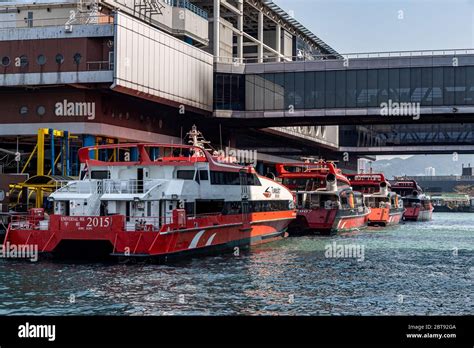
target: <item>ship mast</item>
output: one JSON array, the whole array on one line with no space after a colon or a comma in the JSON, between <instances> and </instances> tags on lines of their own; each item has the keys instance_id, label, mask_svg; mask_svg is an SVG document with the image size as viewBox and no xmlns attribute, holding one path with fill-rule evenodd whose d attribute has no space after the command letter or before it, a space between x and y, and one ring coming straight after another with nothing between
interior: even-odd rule
<instances>
[{"instance_id":1,"label":"ship mast","mask_svg":"<svg viewBox=\"0 0 474 348\"><path fill-rule=\"evenodd\" d=\"M188 143L194 146L202 148L207 151L212 153L215 152L215 148L214 150L210 145L210 141L205 140L205 139L202 133L197 129L196 125L193 125L191 129L186 135L189 138Z\"/></svg>"}]
</instances>

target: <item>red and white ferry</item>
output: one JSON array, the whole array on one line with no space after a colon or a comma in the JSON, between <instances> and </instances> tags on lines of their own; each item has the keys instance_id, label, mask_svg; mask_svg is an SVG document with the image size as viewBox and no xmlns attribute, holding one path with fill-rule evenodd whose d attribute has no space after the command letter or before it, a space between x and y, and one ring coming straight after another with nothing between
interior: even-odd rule
<instances>
[{"instance_id":1,"label":"red and white ferry","mask_svg":"<svg viewBox=\"0 0 474 348\"><path fill-rule=\"evenodd\" d=\"M403 216L403 220L416 221L428 221L432 219L432 214L434 210L430 197L424 194L421 188L415 180L399 180L392 184L392 190L402 195L405 209Z\"/></svg>"},{"instance_id":2,"label":"red and white ferry","mask_svg":"<svg viewBox=\"0 0 474 348\"><path fill-rule=\"evenodd\" d=\"M196 143L198 132L193 128L193 145L133 144L108 145L82 148L79 153L82 169L81 180L68 182L49 197L54 203L54 214L47 216L42 209L31 209L28 218L12 220L6 234L5 243L20 245L37 245L40 252L59 257L81 257L92 254L106 255L128 258L153 258L164 259L200 253L208 253L269 242L284 237L289 223L296 218L293 195L288 189L268 178L257 175L253 167L227 163ZM102 152L111 158L116 157L117 161L100 161L90 156Z\"/></svg>"},{"instance_id":3,"label":"red and white ferry","mask_svg":"<svg viewBox=\"0 0 474 348\"><path fill-rule=\"evenodd\" d=\"M345 174L354 190L364 193L364 199L365 203L371 210L368 220L368 224L374 226L386 226L398 224L403 216L405 210L403 206L403 202L401 196L394 192L390 192L390 183L386 180L384 175L380 173L369 173L365 174Z\"/></svg>"},{"instance_id":4,"label":"red and white ferry","mask_svg":"<svg viewBox=\"0 0 474 348\"><path fill-rule=\"evenodd\" d=\"M365 206L362 194L353 190L348 179L330 162L320 161L313 164L306 163L286 164L277 164L278 179L296 195L296 205L298 210L297 219L290 226L290 232L299 233L307 231L315 231L325 234L333 234L366 227L370 210Z\"/></svg>"}]
</instances>

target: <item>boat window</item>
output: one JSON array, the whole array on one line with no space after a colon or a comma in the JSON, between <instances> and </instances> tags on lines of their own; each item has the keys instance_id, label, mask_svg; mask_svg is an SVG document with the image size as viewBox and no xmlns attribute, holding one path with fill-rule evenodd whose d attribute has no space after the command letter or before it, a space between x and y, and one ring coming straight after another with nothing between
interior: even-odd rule
<instances>
[{"instance_id":1,"label":"boat window","mask_svg":"<svg viewBox=\"0 0 474 348\"><path fill-rule=\"evenodd\" d=\"M320 195L316 194L312 194L311 197L310 208L313 209L319 208L321 203L320 202Z\"/></svg>"},{"instance_id":2,"label":"boat window","mask_svg":"<svg viewBox=\"0 0 474 348\"><path fill-rule=\"evenodd\" d=\"M211 214L222 213L224 206L224 200L196 200L195 205L196 215L207 214Z\"/></svg>"},{"instance_id":3,"label":"boat window","mask_svg":"<svg viewBox=\"0 0 474 348\"><path fill-rule=\"evenodd\" d=\"M406 207L411 207L416 205L421 203L420 199L416 198L404 198L403 200L405 208Z\"/></svg>"},{"instance_id":4,"label":"boat window","mask_svg":"<svg viewBox=\"0 0 474 348\"><path fill-rule=\"evenodd\" d=\"M147 204L147 216L150 216L148 217L152 216L152 205L151 201L148 201Z\"/></svg>"},{"instance_id":5,"label":"boat window","mask_svg":"<svg viewBox=\"0 0 474 348\"><path fill-rule=\"evenodd\" d=\"M107 170L93 170L95 171L91 171L91 179L99 179L97 180L105 179L109 179L110 177L110 172Z\"/></svg>"},{"instance_id":6,"label":"boat window","mask_svg":"<svg viewBox=\"0 0 474 348\"><path fill-rule=\"evenodd\" d=\"M247 185L252 186L261 186L260 180L256 174L252 174L246 173Z\"/></svg>"},{"instance_id":7,"label":"boat window","mask_svg":"<svg viewBox=\"0 0 474 348\"><path fill-rule=\"evenodd\" d=\"M298 194L297 197L297 205L298 207L302 207L303 205L304 194Z\"/></svg>"},{"instance_id":8,"label":"boat window","mask_svg":"<svg viewBox=\"0 0 474 348\"><path fill-rule=\"evenodd\" d=\"M178 170L177 173L177 179L189 180L193 180L194 178L195 171L193 170Z\"/></svg>"},{"instance_id":9,"label":"boat window","mask_svg":"<svg viewBox=\"0 0 474 348\"><path fill-rule=\"evenodd\" d=\"M224 206L223 214L226 215L232 215L241 214L242 212L242 203L239 201L236 201L232 202L226 202Z\"/></svg>"},{"instance_id":10,"label":"boat window","mask_svg":"<svg viewBox=\"0 0 474 348\"><path fill-rule=\"evenodd\" d=\"M190 216L194 216L195 214L195 203L193 202L186 202L185 205L185 210L187 215Z\"/></svg>"},{"instance_id":11,"label":"boat window","mask_svg":"<svg viewBox=\"0 0 474 348\"><path fill-rule=\"evenodd\" d=\"M340 200L341 206L345 209L349 207L348 199L347 194L346 192L342 192L340 196Z\"/></svg>"},{"instance_id":12,"label":"boat window","mask_svg":"<svg viewBox=\"0 0 474 348\"><path fill-rule=\"evenodd\" d=\"M283 178L282 183L285 186L291 190L300 191L313 191L320 188L325 187L325 184L323 180L303 178Z\"/></svg>"},{"instance_id":13,"label":"boat window","mask_svg":"<svg viewBox=\"0 0 474 348\"><path fill-rule=\"evenodd\" d=\"M365 200L366 206L370 207L371 208L377 208L381 207L381 203L385 203L388 202L388 198L384 197L367 197Z\"/></svg>"},{"instance_id":14,"label":"boat window","mask_svg":"<svg viewBox=\"0 0 474 348\"><path fill-rule=\"evenodd\" d=\"M211 171L210 175L211 179L211 184L216 185L240 185L240 181L239 174L238 172L223 172Z\"/></svg>"},{"instance_id":15,"label":"boat window","mask_svg":"<svg viewBox=\"0 0 474 348\"><path fill-rule=\"evenodd\" d=\"M84 180L87 176L88 175L88 171L86 170L82 170L80 173L80 180Z\"/></svg>"},{"instance_id":16,"label":"boat window","mask_svg":"<svg viewBox=\"0 0 474 348\"><path fill-rule=\"evenodd\" d=\"M337 180L337 185L340 187L344 186L348 186L349 185L345 182L340 180Z\"/></svg>"},{"instance_id":17,"label":"boat window","mask_svg":"<svg viewBox=\"0 0 474 348\"><path fill-rule=\"evenodd\" d=\"M357 191L362 192L366 194L371 194L379 191L379 188L374 186L356 185L350 185L352 186L354 191Z\"/></svg>"},{"instance_id":18,"label":"boat window","mask_svg":"<svg viewBox=\"0 0 474 348\"><path fill-rule=\"evenodd\" d=\"M290 201L280 200L274 200L270 201L267 200L263 201L251 201L250 204L250 212L260 212L281 211L285 211L290 210Z\"/></svg>"},{"instance_id":19,"label":"boat window","mask_svg":"<svg viewBox=\"0 0 474 348\"><path fill-rule=\"evenodd\" d=\"M209 175L207 170L200 170L199 172L199 176L200 180L204 180L205 181L209 180Z\"/></svg>"}]
</instances>

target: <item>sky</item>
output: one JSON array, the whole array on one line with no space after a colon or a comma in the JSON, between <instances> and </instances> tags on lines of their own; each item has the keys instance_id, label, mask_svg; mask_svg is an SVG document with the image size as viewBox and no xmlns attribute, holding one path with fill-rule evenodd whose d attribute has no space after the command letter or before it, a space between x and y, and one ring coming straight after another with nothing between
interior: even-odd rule
<instances>
[{"instance_id":1,"label":"sky","mask_svg":"<svg viewBox=\"0 0 474 348\"><path fill-rule=\"evenodd\" d=\"M468 48L474 48L474 0L272 0L278 5L291 14L302 24L340 53L379 52L384 51L449 49Z\"/></svg>"}]
</instances>

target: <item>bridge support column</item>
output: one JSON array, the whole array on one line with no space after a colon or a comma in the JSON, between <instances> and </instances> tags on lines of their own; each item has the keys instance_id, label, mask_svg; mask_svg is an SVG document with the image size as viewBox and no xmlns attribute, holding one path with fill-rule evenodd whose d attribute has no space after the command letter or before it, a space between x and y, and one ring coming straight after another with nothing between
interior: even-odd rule
<instances>
[{"instance_id":1,"label":"bridge support column","mask_svg":"<svg viewBox=\"0 0 474 348\"><path fill-rule=\"evenodd\" d=\"M258 62L261 63L263 62L263 54L264 50L263 43L264 39L263 34L263 29L264 15L261 9L258 14Z\"/></svg>"},{"instance_id":2,"label":"bridge support column","mask_svg":"<svg viewBox=\"0 0 474 348\"><path fill-rule=\"evenodd\" d=\"M279 24L276 25L275 36L276 36L275 38L276 42L275 45L275 49L280 55L281 53L281 25ZM281 61L280 57L278 54L276 57L276 61L279 62Z\"/></svg>"},{"instance_id":3,"label":"bridge support column","mask_svg":"<svg viewBox=\"0 0 474 348\"><path fill-rule=\"evenodd\" d=\"M220 57L220 0L214 0L213 13L213 47L214 55L215 59Z\"/></svg>"},{"instance_id":4,"label":"bridge support column","mask_svg":"<svg viewBox=\"0 0 474 348\"><path fill-rule=\"evenodd\" d=\"M243 63L243 25L244 21L243 6L243 0L238 0L237 6L239 11L237 22L238 29L239 33L237 37L237 57L238 63Z\"/></svg>"}]
</instances>

